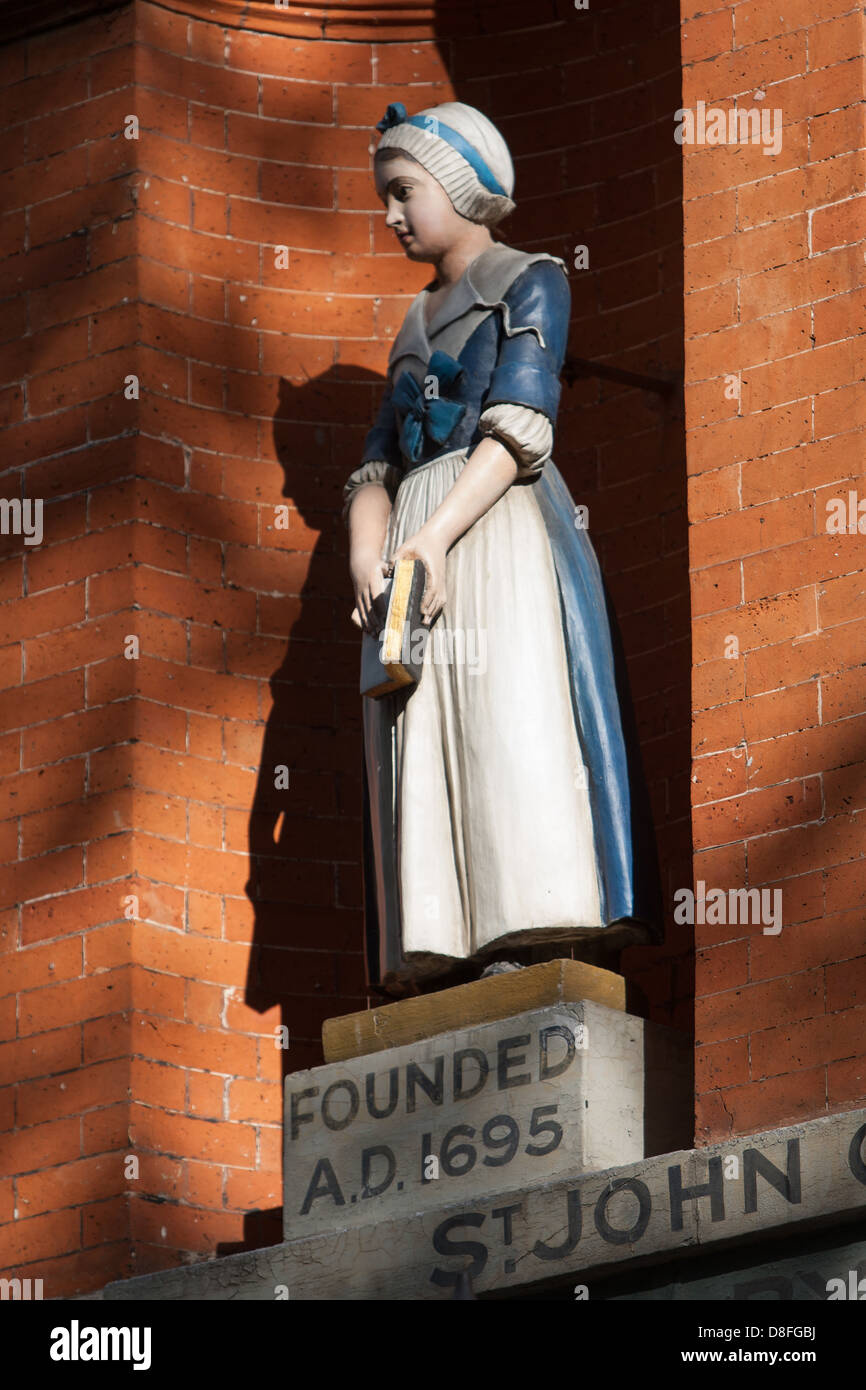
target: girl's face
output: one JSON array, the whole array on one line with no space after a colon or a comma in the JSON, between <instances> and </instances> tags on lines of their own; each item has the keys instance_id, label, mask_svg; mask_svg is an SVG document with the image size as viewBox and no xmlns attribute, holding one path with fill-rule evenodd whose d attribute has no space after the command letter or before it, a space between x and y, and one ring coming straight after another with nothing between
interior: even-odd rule
<instances>
[{"instance_id":1,"label":"girl's face","mask_svg":"<svg viewBox=\"0 0 866 1390\"><path fill-rule=\"evenodd\" d=\"M444 189L430 173L414 160L401 155L391 158L376 158L374 167L377 193L386 208L386 225L395 232L408 258L415 261L434 262L466 234L467 222L454 208Z\"/></svg>"}]
</instances>

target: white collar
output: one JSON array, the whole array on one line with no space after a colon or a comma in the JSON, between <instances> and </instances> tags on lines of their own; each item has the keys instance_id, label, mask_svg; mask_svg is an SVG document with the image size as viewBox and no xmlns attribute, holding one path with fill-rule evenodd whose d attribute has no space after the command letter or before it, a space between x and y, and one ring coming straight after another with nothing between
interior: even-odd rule
<instances>
[{"instance_id":1,"label":"white collar","mask_svg":"<svg viewBox=\"0 0 866 1390\"><path fill-rule=\"evenodd\" d=\"M492 309L503 306L506 332L510 335L516 330L512 330L502 298L515 278L531 263L551 259L566 269L563 261L546 253L526 253L498 242L471 261L427 325L424 320L424 308L430 286L425 287L411 302L402 326L393 344L388 363L389 373L398 359L412 356L425 365L431 356L431 342L444 328L474 308Z\"/></svg>"}]
</instances>

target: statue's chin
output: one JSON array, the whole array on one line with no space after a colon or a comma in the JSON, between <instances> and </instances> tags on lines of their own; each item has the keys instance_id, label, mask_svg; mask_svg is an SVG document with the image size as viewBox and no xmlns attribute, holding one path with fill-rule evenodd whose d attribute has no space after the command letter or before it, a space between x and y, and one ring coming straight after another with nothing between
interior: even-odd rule
<instances>
[{"instance_id":1,"label":"statue's chin","mask_svg":"<svg viewBox=\"0 0 866 1390\"><path fill-rule=\"evenodd\" d=\"M435 259L434 255L430 250L419 243L414 239L404 244L403 247L406 257L412 261L419 262L434 263Z\"/></svg>"}]
</instances>

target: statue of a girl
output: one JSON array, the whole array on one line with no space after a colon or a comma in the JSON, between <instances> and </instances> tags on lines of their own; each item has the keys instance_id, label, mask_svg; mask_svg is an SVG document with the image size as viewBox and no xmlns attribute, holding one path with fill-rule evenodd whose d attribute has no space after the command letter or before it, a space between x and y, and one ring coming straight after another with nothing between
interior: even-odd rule
<instances>
[{"instance_id":1,"label":"statue of a girl","mask_svg":"<svg viewBox=\"0 0 866 1390\"><path fill-rule=\"evenodd\" d=\"M352 579L360 624L372 632L371 606L396 559L418 557L427 569L422 613L432 626L419 683L379 699L364 699L366 932L369 982L395 995L466 977L466 970L544 943L581 955L581 943L614 933L618 942L650 939L658 933L654 850L626 738L603 585L592 545L551 453L569 325L570 291L564 262L547 254L522 252L492 239L490 228L513 209L513 166L504 138L484 115L463 103L446 103L410 117L398 102L380 120L374 179L391 227L410 260L433 263L437 278L413 300L390 353L386 392L362 457L345 488Z\"/></svg>"}]
</instances>

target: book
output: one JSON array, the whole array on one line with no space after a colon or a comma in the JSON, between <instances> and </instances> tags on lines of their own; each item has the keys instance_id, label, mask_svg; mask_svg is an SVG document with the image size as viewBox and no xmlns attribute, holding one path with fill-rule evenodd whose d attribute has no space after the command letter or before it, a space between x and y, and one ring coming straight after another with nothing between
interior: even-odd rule
<instances>
[{"instance_id":1,"label":"book","mask_svg":"<svg viewBox=\"0 0 866 1390\"><path fill-rule=\"evenodd\" d=\"M421 606L426 580L425 567L420 560L406 559L397 562L393 575L372 605L373 621L376 631L375 637L364 631L362 642L360 691L362 695L377 698L418 682L421 676L429 629L422 621Z\"/></svg>"}]
</instances>

